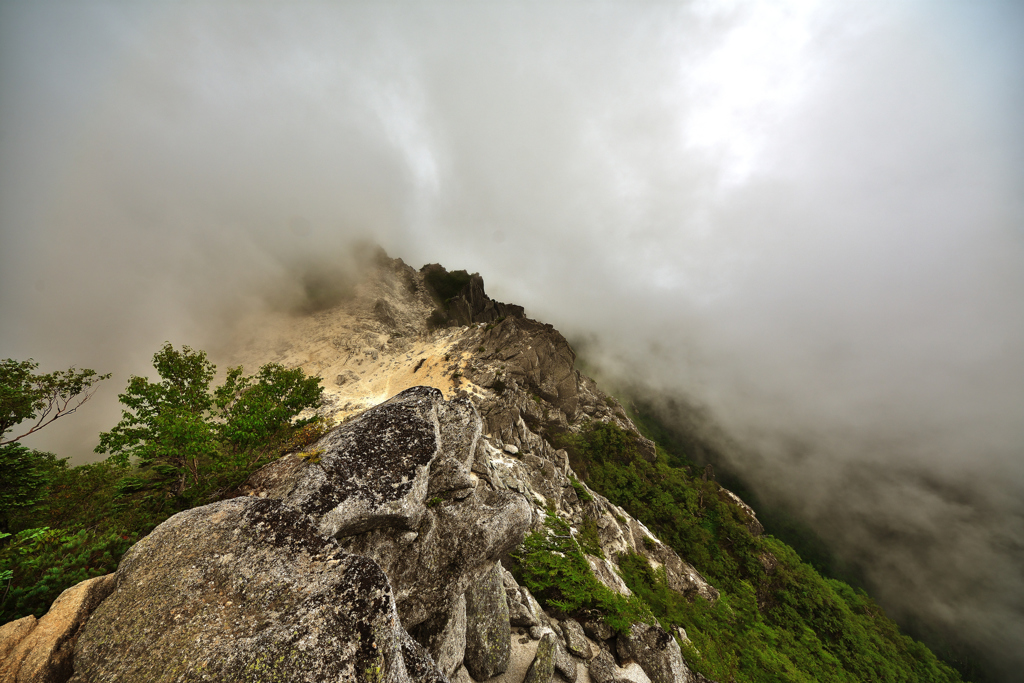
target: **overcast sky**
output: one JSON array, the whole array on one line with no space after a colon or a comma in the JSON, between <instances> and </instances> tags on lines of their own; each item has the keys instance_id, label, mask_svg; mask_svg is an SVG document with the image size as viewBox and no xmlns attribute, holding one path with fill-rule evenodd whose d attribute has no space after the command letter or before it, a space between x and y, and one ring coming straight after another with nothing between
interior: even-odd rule
<instances>
[{"instance_id":1,"label":"overcast sky","mask_svg":"<svg viewBox=\"0 0 1024 683\"><path fill-rule=\"evenodd\" d=\"M0 357L35 358L47 369L76 365L117 373L95 402L33 445L81 460L117 418L116 394L166 340L209 349L237 316L292 296L303 268L341 265L352 238L371 238L416 267L430 261L481 272L493 297L516 303L586 346L607 372L701 404L738 443L734 454L767 496L793 505L852 554L870 558L869 577L893 614L914 613L972 634L1012 660L1024 650L1024 18L1017 2L795 1L673 3L0 3Z\"/></svg>"}]
</instances>

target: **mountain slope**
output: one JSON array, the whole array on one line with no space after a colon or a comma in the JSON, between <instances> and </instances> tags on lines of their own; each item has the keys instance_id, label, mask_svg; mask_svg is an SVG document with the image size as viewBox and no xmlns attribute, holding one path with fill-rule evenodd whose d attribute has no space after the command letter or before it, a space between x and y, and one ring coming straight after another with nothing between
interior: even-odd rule
<instances>
[{"instance_id":1,"label":"mountain slope","mask_svg":"<svg viewBox=\"0 0 1024 683\"><path fill-rule=\"evenodd\" d=\"M620 404L574 367L575 352L553 327L526 318L522 309L489 300L480 277L431 265L418 272L397 260L382 259L346 304L299 321L288 331L248 348L247 362L277 360L321 372L327 379L335 418L344 419L393 392L417 384L436 386L448 397L471 396L484 421L484 431L500 465L473 471L500 486L523 481L570 530L606 585L620 588L618 574L646 602L667 629L684 628L690 642L682 641L689 665L719 680L886 680L955 681L960 677L921 645L904 636L867 595L840 582L822 577L779 540L764 536L753 509L705 474L669 455L641 435ZM543 597L559 602L559 587L540 583L520 566L516 573ZM546 467L561 475L552 479L544 475ZM543 532L543 525L535 522L533 532Z\"/></svg>"},{"instance_id":2,"label":"mountain slope","mask_svg":"<svg viewBox=\"0 0 1024 683\"><path fill-rule=\"evenodd\" d=\"M112 597L100 596L94 622L80 614L59 643L65 672L74 649L76 682L107 680L105 671L162 671L165 661L193 670L177 653L203 658L203 637L219 642L226 671L261 664L260 647L240 650L229 638L272 640L289 670L315 677L318 665L341 653L329 648L313 660L295 651L278 619L291 618L309 590L341 590L366 604L342 619L346 628L369 629L352 664L362 680L546 682L557 676L573 683L620 681L958 681L960 676L899 630L868 596L840 582L822 577L780 540L765 535L754 509L677 451L671 455L640 432L621 405L576 368L576 355L557 329L526 317L522 308L490 300L479 276L431 264L418 271L381 253L343 297L312 311L265 316L240 329L229 361L251 367L272 362L318 374L326 380L324 414L339 426L293 445L296 450L255 471L242 485L214 490L211 503L168 518L130 550L116 572ZM145 633L177 633L177 645L159 650L160 661L124 660L121 653L138 645L137 638L111 645L126 618ZM34 616L0 627L0 651L20 653L18 661L47 661L40 646L28 652ZM301 628L319 643L352 643L334 632L329 599L300 614ZM198 554L183 560L183 579L160 569L176 555L176 534L185 533ZM277 576L255 594L244 575L272 555ZM262 626L230 614L257 614L277 603L278 584L299 587ZM336 561L375 578L342 582L329 570ZM252 531L251 538L231 531L239 524ZM146 581L164 586L154 599ZM21 644L3 641L15 631ZM59 619L48 613L39 625Z\"/></svg>"}]
</instances>

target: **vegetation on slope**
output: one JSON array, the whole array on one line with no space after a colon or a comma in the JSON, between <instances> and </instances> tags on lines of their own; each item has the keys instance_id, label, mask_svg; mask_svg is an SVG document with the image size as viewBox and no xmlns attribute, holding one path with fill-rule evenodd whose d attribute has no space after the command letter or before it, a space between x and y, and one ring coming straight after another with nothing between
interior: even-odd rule
<instances>
[{"instance_id":1,"label":"vegetation on slope","mask_svg":"<svg viewBox=\"0 0 1024 683\"><path fill-rule=\"evenodd\" d=\"M569 524L549 511L545 523L546 529L529 533L513 555L510 569L520 584L524 585L554 615L601 615L615 632L627 632L632 623L653 622L654 616L642 599L635 597L627 598L609 589L595 577L583 553L586 549L581 547L571 534Z\"/></svg>"},{"instance_id":2,"label":"vegetation on slope","mask_svg":"<svg viewBox=\"0 0 1024 683\"><path fill-rule=\"evenodd\" d=\"M670 465L670 456L659 446L657 462L647 462L638 455L632 435L613 424L593 422L580 433L553 434L555 445L568 449L572 465L589 486L632 514L695 566L721 591L721 598L713 604L699 598L691 602L667 588L663 572L654 571L641 556L619 557L625 580L667 629L682 625L691 641L682 645L689 666L718 681L760 682L775 681L907 681L936 682L961 680L958 673L937 659L925 646L900 633L898 628L863 591L821 575L785 544L772 536L753 536L744 513L726 497L717 483L691 476L684 467Z\"/></svg>"},{"instance_id":3,"label":"vegetation on slope","mask_svg":"<svg viewBox=\"0 0 1024 683\"><path fill-rule=\"evenodd\" d=\"M713 465L716 480L753 507L766 531L789 546L823 577L844 582L855 588L865 588L867 584L861 566L838 557L826 540L787 509L760 499L744 478L743 473L737 470L711 446L694 438L693 431L667 419L665 409L671 414L678 410L681 417L687 410L671 401L659 410L642 399L633 397L623 403L628 406L630 418L643 434L664 447L670 464L677 467ZM944 661L957 669L963 678L979 683L991 683L1006 679L994 667L986 655L958 638L955 633L937 629L923 621L912 621L900 624L903 632L924 643Z\"/></svg>"}]
</instances>

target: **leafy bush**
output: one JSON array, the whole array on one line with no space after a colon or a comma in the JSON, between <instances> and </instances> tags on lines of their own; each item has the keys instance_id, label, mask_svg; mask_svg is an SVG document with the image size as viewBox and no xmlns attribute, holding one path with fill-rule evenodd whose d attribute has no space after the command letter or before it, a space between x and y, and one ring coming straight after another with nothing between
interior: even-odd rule
<instances>
[{"instance_id":1,"label":"leafy bush","mask_svg":"<svg viewBox=\"0 0 1024 683\"><path fill-rule=\"evenodd\" d=\"M599 557L604 559L604 554L600 542L599 532L596 521L590 517L586 517L582 522L578 537L578 542L582 551L587 554Z\"/></svg>"},{"instance_id":2,"label":"leafy bush","mask_svg":"<svg viewBox=\"0 0 1024 683\"><path fill-rule=\"evenodd\" d=\"M570 474L570 482L578 498L582 502L589 502L593 501L593 496L581 482Z\"/></svg>"},{"instance_id":3,"label":"leafy bush","mask_svg":"<svg viewBox=\"0 0 1024 683\"><path fill-rule=\"evenodd\" d=\"M225 383L211 392L210 385L216 369L203 351L195 351L185 345L180 352L167 343L154 356L153 363L161 378L161 382L152 382L145 377L132 376L125 392L118 397L126 408L121 421L110 431L101 434L97 452L109 452L113 462L123 466L134 460L154 486L171 486L173 495L182 496L191 488L193 496L209 484L209 479L227 471L248 470L281 445L291 432L293 419L302 411L319 405L323 391L318 377L306 377L301 368L287 369L277 364L264 365L255 376L244 377L242 367L229 368ZM124 482L122 491L143 489L141 482Z\"/></svg>"},{"instance_id":4,"label":"leafy bush","mask_svg":"<svg viewBox=\"0 0 1024 683\"><path fill-rule=\"evenodd\" d=\"M628 632L631 623L653 622L653 615L638 599L625 597L610 590L595 577L579 546L572 536L569 525L558 517L549 513L545 522L545 530L529 533L512 557L513 561L511 570L520 584L525 585L541 604L555 613L575 616L601 615L609 626L617 632Z\"/></svg>"},{"instance_id":5,"label":"leafy bush","mask_svg":"<svg viewBox=\"0 0 1024 683\"><path fill-rule=\"evenodd\" d=\"M10 516L15 510L35 505L43 498L58 469L66 467L65 461L59 460L53 454L31 450L17 443L9 443L0 446L0 531L10 528Z\"/></svg>"}]
</instances>

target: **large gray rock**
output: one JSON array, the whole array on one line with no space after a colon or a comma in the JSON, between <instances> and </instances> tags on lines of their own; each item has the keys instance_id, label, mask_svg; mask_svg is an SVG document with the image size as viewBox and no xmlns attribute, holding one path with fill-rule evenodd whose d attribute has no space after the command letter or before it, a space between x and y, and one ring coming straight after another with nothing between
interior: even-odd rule
<instances>
[{"instance_id":1,"label":"large gray rock","mask_svg":"<svg viewBox=\"0 0 1024 683\"><path fill-rule=\"evenodd\" d=\"M570 683L575 683L578 675L578 667L575 659L566 652L562 645L556 641L553 658L554 668Z\"/></svg>"},{"instance_id":2,"label":"large gray rock","mask_svg":"<svg viewBox=\"0 0 1024 683\"><path fill-rule=\"evenodd\" d=\"M25 617L0 628L0 653L0 680L21 683L65 683L71 675L74 649L82 628L93 611L113 588L113 574L89 579L67 589L60 594L42 618Z\"/></svg>"},{"instance_id":3,"label":"large gray rock","mask_svg":"<svg viewBox=\"0 0 1024 683\"><path fill-rule=\"evenodd\" d=\"M470 472L481 431L480 416L468 398L445 402L438 389L414 386L326 435L314 448L321 451L320 462L297 469L291 459L282 459L253 474L245 488L254 495L281 498L284 503L312 517L322 534L334 536L345 550L374 559L389 577L403 625L411 630L429 619L449 620L460 597L500 558L520 543L531 521L530 505L521 495L477 486Z\"/></svg>"},{"instance_id":4,"label":"large gray rock","mask_svg":"<svg viewBox=\"0 0 1024 683\"><path fill-rule=\"evenodd\" d=\"M379 529L339 540L342 548L374 559L384 569L392 583L403 624L410 629L438 614L450 613L458 599L491 568L496 560L516 547L522 539L530 521L529 504L518 494L480 490L464 500L447 501L428 509L418 529L412 532L399 529Z\"/></svg>"},{"instance_id":5,"label":"large gray rock","mask_svg":"<svg viewBox=\"0 0 1024 683\"><path fill-rule=\"evenodd\" d=\"M416 640L423 645L441 671L450 681L463 662L466 644L466 597L461 595L450 612L439 614L418 625L411 633Z\"/></svg>"},{"instance_id":6,"label":"large gray rock","mask_svg":"<svg viewBox=\"0 0 1024 683\"><path fill-rule=\"evenodd\" d=\"M494 568L466 592L467 619L465 665L471 676L478 681L483 681L506 671L509 665L511 654L511 634L506 597L502 581L502 569L500 563L495 563Z\"/></svg>"},{"instance_id":7,"label":"large gray rock","mask_svg":"<svg viewBox=\"0 0 1024 683\"><path fill-rule=\"evenodd\" d=\"M535 657L528 670L523 683L550 683L554 673L554 658L556 643L553 633L549 632L543 636L538 645Z\"/></svg>"},{"instance_id":8,"label":"large gray rock","mask_svg":"<svg viewBox=\"0 0 1024 683\"><path fill-rule=\"evenodd\" d=\"M540 619L527 590L519 586L510 572L503 571L503 583L509 609L509 619L511 625L529 629L540 625Z\"/></svg>"},{"instance_id":9,"label":"large gray rock","mask_svg":"<svg viewBox=\"0 0 1024 683\"><path fill-rule=\"evenodd\" d=\"M636 661L653 683L687 683L692 680L691 672L684 662L680 648L676 640L659 626L646 624L631 624L630 634L619 634L617 641L617 649L620 659Z\"/></svg>"},{"instance_id":10,"label":"large gray rock","mask_svg":"<svg viewBox=\"0 0 1024 683\"><path fill-rule=\"evenodd\" d=\"M561 622L561 629L566 642L566 647L570 653L589 661L594 655L590 642L589 642L581 625L573 619L569 618Z\"/></svg>"},{"instance_id":11,"label":"large gray rock","mask_svg":"<svg viewBox=\"0 0 1024 683\"><path fill-rule=\"evenodd\" d=\"M304 515L273 500L237 498L182 512L166 521L128 551L117 570L115 591L95 610L79 638L75 651L73 683L96 683L111 681L270 681L313 682L343 680L396 683L444 680L427 654L401 627L387 577L372 560L343 552L333 540L324 538Z\"/></svg>"},{"instance_id":12,"label":"large gray rock","mask_svg":"<svg viewBox=\"0 0 1024 683\"><path fill-rule=\"evenodd\" d=\"M588 670L590 679L595 683L626 683L626 678L620 675L621 670L617 666L612 655L608 652L603 650L589 663Z\"/></svg>"},{"instance_id":13,"label":"large gray rock","mask_svg":"<svg viewBox=\"0 0 1024 683\"><path fill-rule=\"evenodd\" d=\"M396 527L415 531L425 514L430 464L440 453L439 425L436 405L442 401L441 391L430 387L414 387L403 392L329 433L316 444L315 449L321 451L319 462L297 472L293 486L284 498L284 503L315 519L321 535L339 537L353 535L380 527Z\"/></svg>"},{"instance_id":14,"label":"large gray rock","mask_svg":"<svg viewBox=\"0 0 1024 683\"><path fill-rule=\"evenodd\" d=\"M603 618L597 617L582 620L581 625L586 635L596 641L606 641L611 639L614 634L611 628Z\"/></svg>"}]
</instances>

